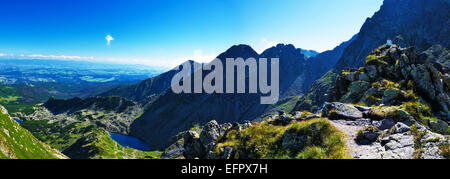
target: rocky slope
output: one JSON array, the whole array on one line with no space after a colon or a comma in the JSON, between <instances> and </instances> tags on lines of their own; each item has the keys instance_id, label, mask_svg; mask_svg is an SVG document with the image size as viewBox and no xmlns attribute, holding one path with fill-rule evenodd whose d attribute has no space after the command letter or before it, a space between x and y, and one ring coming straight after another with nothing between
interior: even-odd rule
<instances>
[{"instance_id":1,"label":"rocky slope","mask_svg":"<svg viewBox=\"0 0 450 179\"><path fill-rule=\"evenodd\" d=\"M446 82L448 77L448 69L440 63L443 59L437 57L448 57L449 52L437 44L425 52L419 54L414 47L406 48L399 48L396 44L390 47L385 45L374 50L366 59L365 66L358 69L344 69L337 77L330 97L330 101L338 101L343 103L326 103L321 111L322 116L326 116L335 123L338 128L345 131L350 138L347 143L352 151L352 156L356 158L400 158L404 159L417 158L448 158L450 129L448 125L449 118L448 107L450 103L450 85Z\"/></svg>"},{"instance_id":2,"label":"rocky slope","mask_svg":"<svg viewBox=\"0 0 450 179\"><path fill-rule=\"evenodd\" d=\"M238 124L227 123L220 125L215 121L211 121L203 127L198 127L176 135L172 140L172 145L163 153L163 158L223 158L227 159L238 158L244 159L249 158L347 158L378 159L441 159L450 157L450 129L448 125L448 110L449 98L448 69L440 63L447 60L440 57L448 57L448 50L436 45L429 50L419 54L414 47L408 48L400 48L395 45L390 47L382 46L374 50L366 59L366 66L358 69L346 69L337 75L330 98L337 102L327 103L315 114L308 112L294 112L290 115L284 114L272 116L261 122Z\"/></svg>"},{"instance_id":3,"label":"rocky slope","mask_svg":"<svg viewBox=\"0 0 450 179\"><path fill-rule=\"evenodd\" d=\"M142 114L142 107L138 104L120 97L91 97L86 99L76 98L65 100L51 98L41 106L34 107L34 111L31 115L18 114L18 117L24 120L47 120L58 123L64 126L70 125L71 123L78 122L86 122L100 127L107 130L107 131L119 133L126 135L130 134L130 126L134 120Z\"/></svg>"},{"instance_id":4,"label":"rocky slope","mask_svg":"<svg viewBox=\"0 0 450 179\"><path fill-rule=\"evenodd\" d=\"M450 2L447 0L385 0L379 11L375 13L372 17L367 19L360 31L357 38L347 47L343 55L334 68L338 72L345 68L356 68L364 65L365 58L372 50L385 43L387 38L392 38L394 42L402 47L412 46L416 47L419 51L423 51L435 44L440 44L445 47L450 47L450 13L448 10L450 7Z\"/></svg>"},{"instance_id":5,"label":"rocky slope","mask_svg":"<svg viewBox=\"0 0 450 179\"><path fill-rule=\"evenodd\" d=\"M0 159L66 159L67 157L58 151L54 149L35 138L32 134L22 127L8 115L7 110L2 106L0 106Z\"/></svg>"},{"instance_id":6,"label":"rocky slope","mask_svg":"<svg viewBox=\"0 0 450 179\"><path fill-rule=\"evenodd\" d=\"M345 49L342 56L332 70L313 84L304 98L301 98L295 108L295 110L311 110L311 107L319 107L328 100L327 96L330 92L330 87L334 86L335 78L340 71L346 68L356 68L364 65L366 56L374 49L385 43L387 38L392 38L394 42L402 47L414 46L420 51L426 50L435 44L440 44L444 47L449 47L450 43L450 13L448 10L450 6L450 2L446 0L385 0L379 11L374 14L373 17L367 19L357 36Z\"/></svg>"}]
</instances>

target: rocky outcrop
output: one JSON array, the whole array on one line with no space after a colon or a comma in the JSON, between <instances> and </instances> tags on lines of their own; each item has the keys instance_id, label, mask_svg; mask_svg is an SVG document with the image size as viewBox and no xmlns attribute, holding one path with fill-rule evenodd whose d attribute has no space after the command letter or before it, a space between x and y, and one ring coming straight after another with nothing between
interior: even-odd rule
<instances>
[{"instance_id":1,"label":"rocky outcrop","mask_svg":"<svg viewBox=\"0 0 450 179\"><path fill-rule=\"evenodd\" d=\"M232 130L238 133L243 129L247 128L251 126L251 122L246 122L242 124L236 123L233 124L227 123L219 125L216 120L208 122L201 130L199 135L197 131L191 130L182 132L172 138L170 142L171 144L162 155L162 158L178 158L183 157L187 159L230 159L233 152L233 148L225 148L223 155L220 156L216 155L216 146L220 136L224 136L225 135Z\"/></svg>"},{"instance_id":2,"label":"rocky outcrop","mask_svg":"<svg viewBox=\"0 0 450 179\"><path fill-rule=\"evenodd\" d=\"M367 57L366 66L358 69L346 69L337 76L335 85L330 96L330 100L351 103L363 103L366 105L403 106L406 111L414 107L419 107L421 111L412 112L415 118L420 118L431 117L434 113L438 119L447 121L450 120L449 112L450 98L450 88L443 83L444 77L448 73L438 59L433 56L428 55L432 49L423 53L417 53L415 48L400 48L395 45L391 47L383 46L375 50ZM441 49L439 56L448 56L449 52ZM427 113L423 117L421 113ZM402 112L401 109L396 111Z\"/></svg>"},{"instance_id":3,"label":"rocky outcrop","mask_svg":"<svg viewBox=\"0 0 450 179\"><path fill-rule=\"evenodd\" d=\"M446 71L441 59L437 60L435 56L446 57L448 52L443 49L433 55L433 49L418 54L414 48L400 48L396 45L391 46L382 46L376 49L367 57L366 66L356 69L345 69L337 76L333 92L330 96L330 100L340 102L326 103L321 111L323 116L331 120L338 120L333 122L351 137L348 143L356 142L348 146L353 150L352 156L356 158L401 159L423 158L433 159L447 158L449 137L449 133L447 109L448 105L449 88L443 82ZM354 126L361 126L356 133ZM434 49L441 49L437 44Z\"/></svg>"},{"instance_id":4,"label":"rocky outcrop","mask_svg":"<svg viewBox=\"0 0 450 179\"><path fill-rule=\"evenodd\" d=\"M301 98L294 109L294 111L301 110L317 111L326 101L333 101L328 99L329 94L335 90L330 89L334 86L336 75L346 68L359 68L365 64L365 60L372 50L385 43L387 38L391 38L402 47L413 46L417 47L418 51L426 50L435 44L441 44L442 48L436 48L437 51L442 50L449 47L450 43L450 32L449 25L450 14L448 10L450 3L444 0L411 0L407 1L399 0L386 0L383 4L378 12L372 17L367 19L356 38L347 45L343 53L333 69L323 76L312 85L305 97ZM434 56L448 69L449 62L444 59L449 57L436 54ZM444 81L447 81L448 86L449 77L444 75ZM368 67L369 72L375 72L375 69ZM366 75L374 75L370 73Z\"/></svg>"},{"instance_id":5,"label":"rocky outcrop","mask_svg":"<svg viewBox=\"0 0 450 179\"><path fill-rule=\"evenodd\" d=\"M363 118L363 116L362 112L355 107L354 106L336 102L332 102L334 103L325 103L325 104L322 110L322 116L327 116L331 119L337 120L342 119L354 120Z\"/></svg>"}]
</instances>

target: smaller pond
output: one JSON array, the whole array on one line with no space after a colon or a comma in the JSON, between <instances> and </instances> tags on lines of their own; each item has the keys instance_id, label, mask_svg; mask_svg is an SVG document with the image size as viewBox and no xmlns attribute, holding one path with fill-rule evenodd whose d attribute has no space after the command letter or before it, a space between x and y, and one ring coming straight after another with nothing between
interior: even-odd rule
<instances>
[{"instance_id":1,"label":"smaller pond","mask_svg":"<svg viewBox=\"0 0 450 179\"><path fill-rule=\"evenodd\" d=\"M23 121L16 117L11 118L15 121L20 124L24 122Z\"/></svg>"},{"instance_id":2,"label":"smaller pond","mask_svg":"<svg viewBox=\"0 0 450 179\"><path fill-rule=\"evenodd\" d=\"M112 132L110 132L111 138L122 146L124 147L128 147L139 150L145 151L149 151L151 150L149 146L146 143L139 139L135 137L129 136L124 135Z\"/></svg>"}]
</instances>

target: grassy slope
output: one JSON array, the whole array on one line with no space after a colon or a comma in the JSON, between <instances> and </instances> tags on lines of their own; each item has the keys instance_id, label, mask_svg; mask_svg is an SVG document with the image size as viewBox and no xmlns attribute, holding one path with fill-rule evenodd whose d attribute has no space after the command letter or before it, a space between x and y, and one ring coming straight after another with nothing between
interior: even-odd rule
<instances>
[{"instance_id":1,"label":"grassy slope","mask_svg":"<svg viewBox=\"0 0 450 179\"><path fill-rule=\"evenodd\" d=\"M345 144L345 134L334 127L327 119L318 118L307 121L294 122L286 126L277 124L278 119L274 119L254 124L251 128L244 129L238 136L236 131L230 131L226 136L222 136L216 149L216 153L220 155L224 150L225 147L231 147L238 151L233 158L242 158L244 154L246 158L279 159L287 158L308 159L342 159L351 158ZM282 147L283 140L283 136L288 133L303 136L307 136L307 141L304 147L296 151L290 151Z\"/></svg>"},{"instance_id":2,"label":"grassy slope","mask_svg":"<svg viewBox=\"0 0 450 179\"><path fill-rule=\"evenodd\" d=\"M161 154L160 152L145 152L126 147L121 146L111 138L108 132L93 125L89 125L81 123L74 123L64 127L56 123L51 123L47 120L41 120L39 121L26 121L21 125L30 131L39 139L53 147L58 149L71 158L96 158L111 159L134 158L159 158Z\"/></svg>"},{"instance_id":3,"label":"grassy slope","mask_svg":"<svg viewBox=\"0 0 450 179\"><path fill-rule=\"evenodd\" d=\"M22 159L49 159L66 158L63 154L36 139L32 134L25 129L21 127L18 123L11 119L10 119L9 115L1 113L0 116L0 159L7 159L11 158Z\"/></svg>"}]
</instances>

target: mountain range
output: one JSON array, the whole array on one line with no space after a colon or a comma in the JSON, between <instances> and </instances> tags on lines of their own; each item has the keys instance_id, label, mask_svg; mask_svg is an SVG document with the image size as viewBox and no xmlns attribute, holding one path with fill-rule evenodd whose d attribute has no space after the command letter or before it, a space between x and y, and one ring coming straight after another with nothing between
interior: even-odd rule
<instances>
[{"instance_id":1,"label":"mountain range","mask_svg":"<svg viewBox=\"0 0 450 179\"><path fill-rule=\"evenodd\" d=\"M44 105L36 106L31 114L17 113L13 114L25 121L23 126L38 138L72 158L120 158L117 153L125 153L137 158L154 157L149 153L144 153L119 147L114 141L109 140L107 131L140 138L154 150L164 151L163 158L239 158L243 159L262 158L448 158L448 142L450 114L449 83L450 56L447 49L450 45L450 0L385 0L379 11L366 20L359 32L350 39L331 50L320 53L301 49L289 44L279 44L267 49L259 54L250 46L243 44L233 46L216 57L224 64L226 58L280 58L280 101L272 105L260 104L261 93L226 94L212 93L177 94L172 91L171 80L180 70L175 68L157 76L132 84L118 86L94 96L82 98L58 99L51 97ZM191 77L199 69L194 67L209 65L190 60L186 62L193 67ZM72 131L77 132L67 143L60 141ZM65 130L52 133L45 128L61 128ZM392 39L395 45L386 45L386 39ZM88 152L105 149L105 153ZM96 143L95 136L103 139ZM91 144L100 144L87 148Z\"/></svg>"}]
</instances>

